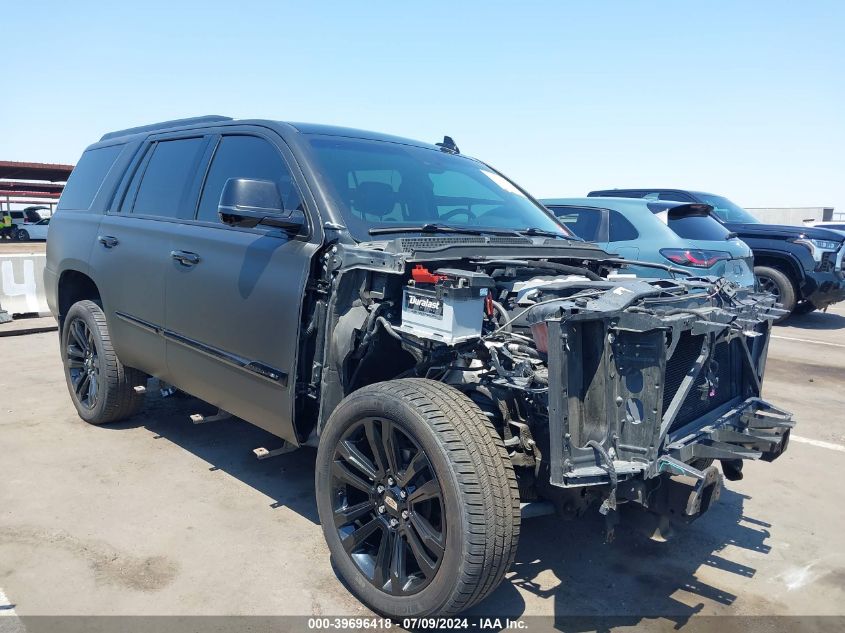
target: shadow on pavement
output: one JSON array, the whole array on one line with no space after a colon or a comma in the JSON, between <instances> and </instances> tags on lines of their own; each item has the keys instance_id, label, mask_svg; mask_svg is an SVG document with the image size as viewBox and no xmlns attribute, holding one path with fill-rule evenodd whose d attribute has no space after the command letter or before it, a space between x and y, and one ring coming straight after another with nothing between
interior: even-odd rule
<instances>
[{"instance_id":1,"label":"shadow on pavement","mask_svg":"<svg viewBox=\"0 0 845 633\"><path fill-rule=\"evenodd\" d=\"M791 329L802 330L833 330L845 328L845 316L836 313L815 311L808 314L791 316L776 327L785 330Z\"/></svg>"},{"instance_id":2,"label":"shadow on pavement","mask_svg":"<svg viewBox=\"0 0 845 633\"><path fill-rule=\"evenodd\" d=\"M594 508L578 519L567 521L551 516L524 520L516 561L501 587L466 615L516 618L537 608L527 606L518 588L543 600L551 599L555 618L566 618L566 630L595 630L598 617L612 620L613 626L635 625L653 617L668 618L679 627L709 604L731 606L738 596L699 578L700 570L709 567L750 579L757 571L720 555L729 546L766 554L771 550L767 543L769 524L743 515L745 496L724 488L719 502L693 525L678 527L670 542L656 542L644 536L653 526L651 515L634 508L624 508L614 542L605 544L604 519ZM313 478L316 451L307 448L261 462L251 452L256 447L276 448L281 443L277 437L238 419L195 425L189 420L190 413L212 414L214 408L193 398L180 395L164 399L152 388L143 414L123 423L100 428L114 429L143 427L188 451L210 464L210 470L225 472L274 500L270 507L287 507L318 525Z\"/></svg>"},{"instance_id":3,"label":"shadow on pavement","mask_svg":"<svg viewBox=\"0 0 845 633\"><path fill-rule=\"evenodd\" d=\"M237 418L196 425L190 421L189 416L195 413L210 415L217 411L214 407L182 393L163 399L152 386L156 381L151 381L143 413L124 422L100 428L121 429L142 427L156 433L156 437L172 442L210 464L210 471L222 471L264 494L273 500L271 507L288 507L315 524L319 524L314 494L314 468L316 451L308 447L286 454L259 461L252 452L254 448L265 447L271 450L281 446L282 439Z\"/></svg>"},{"instance_id":4,"label":"shadow on pavement","mask_svg":"<svg viewBox=\"0 0 845 633\"><path fill-rule=\"evenodd\" d=\"M675 621L675 629L683 626L689 618L703 610L708 602L730 607L738 597L719 586L700 580L701 569L709 567L746 578L754 577L756 570L725 558L721 553L728 546L767 554L771 548L766 543L771 525L742 515L746 496L724 489L720 501L693 525L678 527L670 542L657 542L647 538L642 531L652 519L639 509L625 509L613 543L604 543L604 519L594 510L579 519L565 522L551 515L523 522L518 553L512 571L496 592L472 610L471 614L516 618L524 615L528 607L518 589L543 599L552 599L554 617L560 622L565 619L565 630L595 630L601 621L613 626L638 625L651 618L660 617ZM721 574L707 574L708 578L719 578Z\"/></svg>"}]
</instances>

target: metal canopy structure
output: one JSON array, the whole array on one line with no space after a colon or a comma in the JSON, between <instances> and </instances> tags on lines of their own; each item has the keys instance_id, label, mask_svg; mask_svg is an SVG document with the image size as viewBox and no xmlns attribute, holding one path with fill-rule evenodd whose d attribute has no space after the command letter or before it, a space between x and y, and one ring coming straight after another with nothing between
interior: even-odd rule
<instances>
[{"instance_id":1,"label":"metal canopy structure","mask_svg":"<svg viewBox=\"0 0 845 633\"><path fill-rule=\"evenodd\" d=\"M73 165L8 161L0 161L0 209L2 209L4 201L6 210L11 210L11 205L41 205L49 207L52 212L62 192L64 185L73 169Z\"/></svg>"}]
</instances>

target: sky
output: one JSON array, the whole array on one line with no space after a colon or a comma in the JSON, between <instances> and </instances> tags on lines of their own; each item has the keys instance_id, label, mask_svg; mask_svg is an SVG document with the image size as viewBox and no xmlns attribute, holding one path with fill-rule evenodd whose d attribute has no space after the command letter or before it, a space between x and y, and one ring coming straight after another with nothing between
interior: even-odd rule
<instances>
[{"instance_id":1,"label":"sky","mask_svg":"<svg viewBox=\"0 0 845 633\"><path fill-rule=\"evenodd\" d=\"M845 3L838 1L560 1L292 2L67 1L7 2L0 13L0 48L4 69L0 100L0 160L75 163L84 148L108 131L170 119L207 114L327 123L367 129L433 142L452 135L462 152L489 162L538 197L579 196L597 188L646 186L697 189L723 194L746 207L831 206L845 212Z\"/></svg>"}]
</instances>

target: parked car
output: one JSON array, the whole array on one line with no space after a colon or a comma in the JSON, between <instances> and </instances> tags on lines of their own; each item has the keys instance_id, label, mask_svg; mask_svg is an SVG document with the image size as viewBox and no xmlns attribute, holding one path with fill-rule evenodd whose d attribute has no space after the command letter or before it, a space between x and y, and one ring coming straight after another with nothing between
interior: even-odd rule
<instances>
[{"instance_id":1,"label":"parked car","mask_svg":"<svg viewBox=\"0 0 845 633\"><path fill-rule=\"evenodd\" d=\"M46 240L50 221L50 218L46 218L32 224L19 225L16 231L15 238L20 241L41 240Z\"/></svg>"},{"instance_id":2,"label":"parked car","mask_svg":"<svg viewBox=\"0 0 845 633\"><path fill-rule=\"evenodd\" d=\"M713 215L729 229L750 246L754 254L755 274L761 286L776 296L779 303L789 312L803 314L845 300L845 272L842 267L845 253L845 236L833 230L822 228L766 224L725 197L714 194L687 190L638 188L591 191L588 196L639 198L710 204L713 208Z\"/></svg>"},{"instance_id":3,"label":"parked car","mask_svg":"<svg viewBox=\"0 0 845 633\"><path fill-rule=\"evenodd\" d=\"M13 223L17 225L34 224L42 220L43 218L39 211L49 207L33 206L18 210L13 210L9 212L12 218Z\"/></svg>"},{"instance_id":4,"label":"parked car","mask_svg":"<svg viewBox=\"0 0 845 633\"><path fill-rule=\"evenodd\" d=\"M750 248L711 216L712 207L708 205L635 199L589 197L545 199L540 201L554 213L563 224L581 238L598 244L604 249L629 259L657 263L685 270L694 276L711 275L725 278L742 286L754 287L753 258ZM626 270L642 277L675 277L670 271L631 265Z\"/></svg>"},{"instance_id":5,"label":"parked car","mask_svg":"<svg viewBox=\"0 0 845 633\"><path fill-rule=\"evenodd\" d=\"M718 457L727 478L739 479L743 458L773 460L787 448L792 416L760 399L774 299L769 295L700 280L608 279L618 265L602 248L574 238L543 206L490 165L461 155L450 138L437 145L331 126L203 117L108 133L84 152L68 181L51 224L45 275L48 302L60 325L60 348L69 394L81 418L93 424L113 423L140 411L148 376L154 376L280 437L288 447L316 446L316 506L334 565L352 592L373 610L396 618L461 612L493 592L515 558L523 503L575 515L597 506L613 526L619 502L683 521L695 520L718 498L723 476L706 458Z\"/></svg>"}]
</instances>

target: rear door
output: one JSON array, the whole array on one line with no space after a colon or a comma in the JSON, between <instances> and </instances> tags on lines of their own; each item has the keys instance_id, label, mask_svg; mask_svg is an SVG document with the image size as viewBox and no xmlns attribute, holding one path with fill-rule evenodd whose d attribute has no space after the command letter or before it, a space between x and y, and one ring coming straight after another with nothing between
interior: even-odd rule
<instances>
[{"instance_id":1,"label":"rear door","mask_svg":"<svg viewBox=\"0 0 845 633\"><path fill-rule=\"evenodd\" d=\"M275 181L287 210L310 211L303 202L305 186L289 151L279 136L258 130L225 128L209 147L210 158L194 218L174 228L171 246L174 255L166 263L166 340L169 371L175 385L289 441L298 442L292 426L297 352L302 306L312 258L320 243L319 224L312 215L310 233L292 236L279 229L261 226L251 229L229 227L221 223L217 211L223 185L232 177Z\"/></svg>"},{"instance_id":2,"label":"rear door","mask_svg":"<svg viewBox=\"0 0 845 633\"><path fill-rule=\"evenodd\" d=\"M197 170L209 140L209 136L195 135L184 137L159 137L146 142L134 164L129 169L111 211L102 218L91 256L92 268L96 271L114 347L123 363L169 381L163 334L165 319L165 274L170 261L171 237L174 227L187 216L192 216L197 194Z\"/></svg>"}]
</instances>

